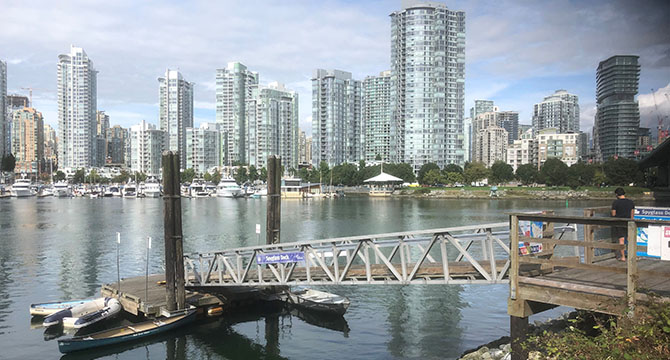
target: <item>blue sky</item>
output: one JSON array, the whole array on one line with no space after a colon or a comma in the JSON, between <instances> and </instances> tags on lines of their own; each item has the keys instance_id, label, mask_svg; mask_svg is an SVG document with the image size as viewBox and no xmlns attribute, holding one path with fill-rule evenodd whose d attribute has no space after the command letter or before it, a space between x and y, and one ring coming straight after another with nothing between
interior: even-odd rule
<instances>
[{"instance_id":1,"label":"blue sky","mask_svg":"<svg viewBox=\"0 0 670 360\"><path fill-rule=\"evenodd\" d=\"M240 61L260 74L261 83L280 81L300 94L300 123L303 130L311 133L311 75L314 68L334 68L351 72L359 79L390 68L390 13L400 8L400 1L335 1L157 1L60 1L18 1L0 0L0 58L8 62L8 92L27 94L21 87L34 87L34 106L44 114L47 123L57 125L56 90L56 64L58 54L67 53L71 44L85 48L98 70L98 108L109 112L111 123L127 127L143 120L157 124L158 78L168 68L179 68L187 80L195 82L195 122L215 121L214 94L215 69L225 67L227 62ZM656 89L656 99L661 115L670 115L670 78L670 2L662 1L446 1L448 8L466 11L466 110L471 107L474 99L493 99L502 110L519 110L521 123L530 123L533 104L560 88L580 96L582 130L590 130L595 112L595 73L598 62L614 54L639 54L642 66L639 97L643 124L655 126L656 116L651 89Z\"/></svg>"}]
</instances>

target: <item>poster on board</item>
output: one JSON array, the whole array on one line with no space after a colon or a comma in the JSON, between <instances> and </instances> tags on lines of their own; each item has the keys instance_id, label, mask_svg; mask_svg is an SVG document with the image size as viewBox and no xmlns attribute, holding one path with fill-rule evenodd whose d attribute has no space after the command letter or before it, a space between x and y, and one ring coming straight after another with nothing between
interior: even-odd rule
<instances>
[{"instance_id":1,"label":"poster on board","mask_svg":"<svg viewBox=\"0 0 670 360\"><path fill-rule=\"evenodd\" d=\"M638 256L655 258L659 258L663 260L670 260L670 248L667 241L670 240L670 227L666 226L654 226L652 225L645 228L637 227L637 246L647 246L647 251L637 251ZM635 219L651 220L661 220L670 221L670 208L646 207L635 207L634 216Z\"/></svg>"},{"instance_id":2,"label":"poster on board","mask_svg":"<svg viewBox=\"0 0 670 360\"><path fill-rule=\"evenodd\" d=\"M526 237L539 238L543 237L543 221L519 221L519 229L520 235ZM542 251L542 243L535 243L519 241L519 254L522 255L536 254Z\"/></svg>"}]
</instances>

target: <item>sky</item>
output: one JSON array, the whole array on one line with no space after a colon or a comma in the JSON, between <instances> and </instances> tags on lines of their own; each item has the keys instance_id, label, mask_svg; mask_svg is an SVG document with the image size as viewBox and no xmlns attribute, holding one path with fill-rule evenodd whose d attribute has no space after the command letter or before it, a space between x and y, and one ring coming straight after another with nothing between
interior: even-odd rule
<instances>
[{"instance_id":1,"label":"sky","mask_svg":"<svg viewBox=\"0 0 670 360\"><path fill-rule=\"evenodd\" d=\"M401 8L400 0L306 0L146 1L119 0L111 1L20 1L0 0L0 59L8 62L8 93L29 94L24 88L33 87L33 105L53 127L57 125L56 74L58 54L68 53L71 44L85 49L98 71L98 108L110 114L110 123L128 127L143 120L158 124L158 80L167 68L180 70L187 80L195 83L195 124L215 121L215 71L232 61L240 61L253 71L259 72L261 84L278 81L300 94L300 128L311 134L311 75L315 68L345 70L360 80L390 68L390 13ZM582 131L590 131L595 113L595 73L599 62L617 53L639 55L641 66L639 97L642 126L655 128L658 117L665 117L665 126L670 126L670 0L607 1L470 0L445 2L450 9L466 11L466 117L475 99L491 99L503 110L520 111L520 123L531 124L533 105L560 88L579 96Z\"/></svg>"}]
</instances>

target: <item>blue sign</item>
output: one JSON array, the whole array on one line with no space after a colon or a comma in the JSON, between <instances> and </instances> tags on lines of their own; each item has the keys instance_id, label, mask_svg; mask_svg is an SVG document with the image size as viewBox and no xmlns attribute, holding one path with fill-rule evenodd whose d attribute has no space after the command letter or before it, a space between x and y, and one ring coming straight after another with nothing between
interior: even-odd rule
<instances>
[{"instance_id":1,"label":"blue sign","mask_svg":"<svg viewBox=\"0 0 670 360\"><path fill-rule=\"evenodd\" d=\"M640 207L636 207L634 210L634 219L655 220L663 220L670 221L670 208ZM656 251L650 252L650 245L653 246L654 244L650 244L650 240L654 241L653 237L650 239L650 232L652 232L652 228L643 228L639 227L637 230L637 246L647 246L647 251L637 251L637 255L654 258L661 258L661 255L655 255ZM649 253L655 254L653 256Z\"/></svg>"},{"instance_id":2,"label":"blue sign","mask_svg":"<svg viewBox=\"0 0 670 360\"><path fill-rule=\"evenodd\" d=\"M280 263L291 263L303 261L305 260L304 252L293 252L289 253L284 253L262 254L258 254L256 257L257 263L258 265Z\"/></svg>"}]
</instances>

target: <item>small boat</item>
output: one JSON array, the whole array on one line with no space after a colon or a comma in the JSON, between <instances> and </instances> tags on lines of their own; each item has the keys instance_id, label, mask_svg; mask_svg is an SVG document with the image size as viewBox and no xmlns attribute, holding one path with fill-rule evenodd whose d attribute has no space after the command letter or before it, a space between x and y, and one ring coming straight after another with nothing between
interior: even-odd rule
<instances>
[{"instance_id":1,"label":"small boat","mask_svg":"<svg viewBox=\"0 0 670 360\"><path fill-rule=\"evenodd\" d=\"M64 318L79 318L89 314L101 311L111 305L112 299L118 303L118 300L111 298L98 298L64 309L45 317L43 324L46 327L52 326L61 323Z\"/></svg>"},{"instance_id":2,"label":"small boat","mask_svg":"<svg viewBox=\"0 0 670 360\"><path fill-rule=\"evenodd\" d=\"M129 183L125 185L123 192L123 197L126 198L137 198L137 188L136 184L130 183Z\"/></svg>"},{"instance_id":3,"label":"small boat","mask_svg":"<svg viewBox=\"0 0 670 360\"><path fill-rule=\"evenodd\" d=\"M226 178L222 178L216 188L216 196L220 197L235 198L244 196L242 188L238 185L234 179Z\"/></svg>"},{"instance_id":4,"label":"small boat","mask_svg":"<svg viewBox=\"0 0 670 360\"><path fill-rule=\"evenodd\" d=\"M60 302L55 302L32 304L30 306L30 315L35 316L47 316L55 313L64 309L70 308L74 306L82 304L92 300L88 299L86 300L76 300Z\"/></svg>"},{"instance_id":5,"label":"small boat","mask_svg":"<svg viewBox=\"0 0 670 360\"><path fill-rule=\"evenodd\" d=\"M345 313L351 303L347 297L329 293L312 289L301 289L294 292L287 292L287 302L295 306L314 311L327 312L341 315Z\"/></svg>"},{"instance_id":6,"label":"small boat","mask_svg":"<svg viewBox=\"0 0 670 360\"><path fill-rule=\"evenodd\" d=\"M63 181L58 181L60 182L55 183L53 187L55 196L60 197L58 198L67 197L71 197L72 195L72 190L70 186L67 182Z\"/></svg>"},{"instance_id":7,"label":"small boat","mask_svg":"<svg viewBox=\"0 0 670 360\"><path fill-rule=\"evenodd\" d=\"M112 317L119 313L122 309L120 302L114 298L105 298L105 307L100 310L78 317L66 317L62 319L64 328L70 328L79 329L91 325L95 323Z\"/></svg>"},{"instance_id":8,"label":"small boat","mask_svg":"<svg viewBox=\"0 0 670 360\"><path fill-rule=\"evenodd\" d=\"M63 354L81 350L123 343L165 332L195 321L196 309L190 309L184 310L170 317L162 317L152 320L130 325L115 328L62 340L58 340L59 351Z\"/></svg>"}]
</instances>

